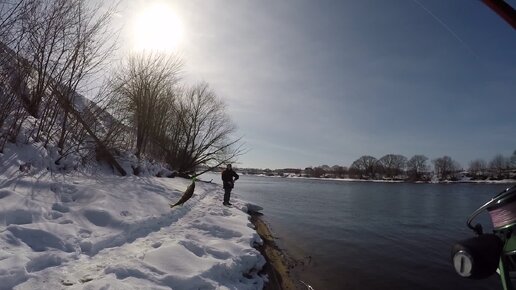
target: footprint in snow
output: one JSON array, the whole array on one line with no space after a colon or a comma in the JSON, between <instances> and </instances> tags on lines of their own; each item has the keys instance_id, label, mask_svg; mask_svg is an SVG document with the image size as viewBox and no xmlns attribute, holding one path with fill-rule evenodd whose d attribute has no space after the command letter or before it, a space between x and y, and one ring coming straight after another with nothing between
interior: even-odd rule
<instances>
[{"instance_id":1,"label":"footprint in snow","mask_svg":"<svg viewBox=\"0 0 516 290\"><path fill-rule=\"evenodd\" d=\"M71 286L75 284L70 280L68 279L64 280L63 281L62 279L61 284L65 286Z\"/></svg>"},{"instance_id":2,"label":"footprint in snow","mask_svg":"<svg viewBox=\"0 0 516 290\"><path fill-rule=\"evenodd\" d=\"M62 213L66 213L70 211L69 207L66 206L62 204L56 203L55 202L52 206L52 210L57 211Z\"/></svg>"},{"instance_id":3,"label":"footprint in snow","mask_svg":"<svg viewBox=\"0 0 516 290\"><path fill-rule=\"evenodd\" d=\"M43 270L47 268L61 265L62 261L62 259L58 256L54 254L43 254L39 256L34 258L33 258L26 264L26 268L27 272L31 273L36 272Z\"/></svg>"},{"instance_id":4,"label":"footprint in snow","mask_svg":"<svg viewBox=\"0 0 516 290\"><path fill-rule=\"evenodd\" d=\"M60 218L64 215L61 212L53 210L53 211L50 212L50 219L51 219L55 220Z\"/></svg>"},{"instance_id":5,"label":"footprint in snow","mask_svg":"<svg viewBox=\"0 0 516 290\"><path fill-rule=\"evenodd\" d=\"M24 209L14 209L16 210L8 211L5 217L5 222L7 226L11 224L21 225L25 224L29 224L33 222L33 216L32 212Z\"/></svg>"},{"instance_id":6,"label":"footprint in snow","mask_svg":"<svg viewBox=\"0 0 516 290\"><path fill-rule=\"evenodd\" d=\"M240 237L242 236L242 234L233 230L214 225L211 225L202 223L200 224L193 225L193 227L203 231L208 235L219 238L224 239Z\"/></svg>"},{"instance_id":7,"label":"footprint in snow","mask_svg":"<svg viewBox=\"0 0 516 290\"><path fill-rule=\"evenodd\" d=\"M132 214L128 211L125 210L120 212L120 216L127 217L127 216L131 216Z\"/></svg>"},{"instance_id":8,"label":"footprint in snow","mask_svg":"<svg viewBox=\"0 0 516 290\"><path fill-rule=\"evenodd\" d=\"M0 199L2 199L11 195L12 193L11 191L3 189L4 190L0 190Z\"/></svg>"},{"instance_id":9,"label":"footprint in snow","mask_svg":"<svg viewBox=\"0 0 516 290\"><path fill-rule=\"evenodd\" d=\"M201 257L205 255L205 251L201 246L194 242L190 241L181 241L178 243L187 249L187 250L191 252L195 255L199 257Z\"/></svg>"},{"instance_id":10,"label":"footprint in snow","mask_svg":"<svg viewBox=\"0 0 516 290\"><path fill-rule=\"evenodd\" d=\"M84 215L88 221L89 221L93 224L99 227L107 227L113 220L113 219L110 214L106 211L100 210L89 209L84 211Z\"/></svg>"},{"instance_id":11,"label":"footprint in snow","mask_svg":"<svg viewBox=\"0 0 516 290\"><path fill-rule=\"evenodd\" d=\"M81 229L78 231L79 237L84 238L89 238L91 235L91 231L85 229Z\"/></svg>"},{"instance_id":12,"label":"footprint in snow","mask_svg":"<svg viewBox=\"0 0 516 290\"><path fill-rule=\"evenodd\" d=\"M55 193L61 193L62 191L62 185L59 183L54 183L50 185L50 190Z\"/></svg>"}]
</instances>

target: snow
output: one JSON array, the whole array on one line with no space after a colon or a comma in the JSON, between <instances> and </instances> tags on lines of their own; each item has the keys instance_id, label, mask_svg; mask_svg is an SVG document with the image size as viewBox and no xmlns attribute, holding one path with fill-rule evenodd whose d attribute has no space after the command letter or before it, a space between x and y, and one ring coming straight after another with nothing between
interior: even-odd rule
<instances>
[{"instance_id":1,"label":"snow","mask_svg":"<svg viewBox=\"0 0 516 290\"><path fill-rule=\"evenodd\" d=\"M222 206L223 192L216 184L197 181L194 196L182 206L170 209L169 204L178 200L191 181L177 178L138 177L134 176L120 177L112 174L112 170L98 166L88 170L57 173L46 170L50 163L45 161L49 154L35 145L17 145L10 144L0 157L0 289L262 289L266 278L259 273L265 263L265 258L253 247L262 242L249 220L246 208L257 208L232 196L233 207ZM21 173L19 166L31 162L31 169Z\"/></svg>"}]
</instances>

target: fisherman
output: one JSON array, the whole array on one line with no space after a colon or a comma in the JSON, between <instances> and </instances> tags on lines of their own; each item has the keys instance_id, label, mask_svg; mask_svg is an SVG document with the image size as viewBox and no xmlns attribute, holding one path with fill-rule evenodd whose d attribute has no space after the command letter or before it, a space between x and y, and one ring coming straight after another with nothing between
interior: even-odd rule
<instances>
[{"instance_id":1,"label":"fisherman","mask_svg":"<svg viewBox=\"0 0 516 290\"><path fill-rule=\"evenodd\" d=\"M231 164L227 164L227 168L222 172L222 176L223 186L225 192L223 205L227 206L232 205L229 201L230 199L231 190L232 190L234 186L234 182L239 179L239 175L234 171L233 172L232 166Z\"/></svg>"}]
</instances>

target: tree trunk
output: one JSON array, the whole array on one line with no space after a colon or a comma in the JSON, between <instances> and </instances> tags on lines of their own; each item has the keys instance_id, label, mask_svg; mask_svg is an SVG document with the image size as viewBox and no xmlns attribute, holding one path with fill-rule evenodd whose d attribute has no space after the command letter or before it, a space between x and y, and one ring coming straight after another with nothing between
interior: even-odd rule
<instances>
[{"instance_id":1,"label":"tree trunk","mask_svg":"<svg viewBox=\"0 0 516 290\"><path fill-rule=\"evenodd\" d=\"M127 175L126 171L124 170L114 157L109 151L104 144L95 134L80 114L65 96L63 96L59 89L55 88L56 94L65 110L70 112L77 120L83 127L86 131L94 140L97 146L97 149L103 158L112 166L117 169L119 173L123 176Z\"/></svg>"}]
</instances>

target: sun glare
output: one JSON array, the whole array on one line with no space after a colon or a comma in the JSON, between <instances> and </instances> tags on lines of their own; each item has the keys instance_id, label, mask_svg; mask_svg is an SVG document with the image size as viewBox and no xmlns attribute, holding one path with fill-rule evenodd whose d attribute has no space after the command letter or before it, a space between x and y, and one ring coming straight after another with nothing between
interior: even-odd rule
<instances>
[{"instance_id":1,"label":"sun glare","mask_svg":"<svg viewBox=\"0 0 516 290\"><path fill-rule=\"evenodd\" d=\"M168 51L172 51L176 49L180 42L182 37L183 31L180 20L170 7L164 4L156 4L143 10L135 20L134 25L134 48L137 50Z\"/></svg>"}]
</instances>

